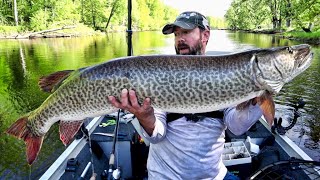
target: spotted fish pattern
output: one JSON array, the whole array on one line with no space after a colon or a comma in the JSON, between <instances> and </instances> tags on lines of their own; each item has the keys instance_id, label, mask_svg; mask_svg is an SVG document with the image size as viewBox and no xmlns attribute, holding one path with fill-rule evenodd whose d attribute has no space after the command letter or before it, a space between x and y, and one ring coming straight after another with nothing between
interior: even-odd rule
<instances>
[{"instance_id":1,"label":"spotted fish pattern","mask_svg":"<svg viewBox=\"0 0 320 180\"><path fill-rule=\"evenodd\" d=\"M312 54L309 45L297 45L299 46L258 49L221 56L195 56L173 55L157 55L139 56L119 58L97 65L80 69L69 73L54 85L52 89L53 93L45 100L41 106L16 122L7 132L25 140L27 144L27 150L32 144L33 137L43 137L48 130L55 122L60 121L60 138L65 144L69 143L78 128L71 128L73 132L61 132L69 130L63 126L69 127L74 126L79 127L85 118L107 114L118 110L108 102L108 95L119 97L122 89L134 89L140 103L147 97L151 98L152 106L167 112L182 113L198 113L212 111L236 105L260 95L267 91L274 94L280 91L281 87L306 69L311 64ZM31 151L31 155L27 153L29 164L33 162L41 146L42 139L37 152ZM49 78L44 77L44 83Z\"/></svg>"}]
</instances>

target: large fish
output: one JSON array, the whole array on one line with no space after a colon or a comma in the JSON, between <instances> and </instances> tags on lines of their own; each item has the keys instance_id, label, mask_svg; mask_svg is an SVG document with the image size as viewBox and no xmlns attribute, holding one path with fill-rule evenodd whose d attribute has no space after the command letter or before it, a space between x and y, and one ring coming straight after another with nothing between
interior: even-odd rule
<instances>
[{"instance_id":1,"label":"large fish","mask_svg":"<svg viewBox=\"0 0 320 180\"><path fill-rule=\"evenodd\" d=\"M43 137L55 122L60 121L60 138L65 145L71 141L85 118L107 114L118 110L108 102L108 96L113 95L119 97L121 90L125 88L135 90L140 102L146 97L150 97L152 101L152 106L167 112L184 113L199 113L217 110L243 103L253 98L257 99L269 123L273 121L274 113L274 105L271 95L279 92L284 85L311 65L312 55L309 45L298 45L289 47L281 47L266 49L259 49L221 56L194 56L172 55L159 55L128 57L120 58L97 65L80 69L75 71L61 71L47 76L40 79L39 84L42 89L52 93L43 103L40 107L17 120L6 132L24 140L26 144L28 164L32 164L39 152L43 141Z\"/></svg>"}]
</instances>

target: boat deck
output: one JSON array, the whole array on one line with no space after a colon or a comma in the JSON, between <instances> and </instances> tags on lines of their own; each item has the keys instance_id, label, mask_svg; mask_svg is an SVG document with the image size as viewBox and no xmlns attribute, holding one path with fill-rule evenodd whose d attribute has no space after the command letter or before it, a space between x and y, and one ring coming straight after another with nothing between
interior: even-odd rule
<instances>
[{"instance_id":1,"label":"boat deck","mask_svg":"<svg viewBox=\"0 0 320 180\"><path fill-rule=\"evenodd\" d=\"M120 135L116 147L116 155L119 159L115 164L116 168L119 165L122 169L121 168L122 174L121 174L123 178L135 177L134 179L142 179L147 176L147 172L145 171L148 148L143 142L140 142L133 126L131 123L120 123L119 126L118 131ZM115 125L110 125L105 127L97 127L91 135L92 154L91 156L90 151L88 142L76 158L77 162L78 162L76 167L70 171L66 171L60 179L65 180L73 179L77 179L83 171L88 163L92 161L94 165L94 171L97 175L96 180L102 179L105 177L101 176L103 172L107 172L109 167L109 159L112 147L113 137L106 136L110 134L102 135L98 135L94 133L113 133L114 131ZM91 167L84 178L89 180L92 175L92 171ZM109 121L114 119L110 117L106 117L100 123L105 123Z\"/></svg>"},{"instance_id":2,"label":"boat deck","mask_svg":"<svg viewBox=\"0 0 320 180\"><path fill-rule=\"evenodd\" d=\"M287 160L291 157L277 144L274 137L266 127L259 121L253 126L253 127L244 134L240 136L233 135L230 131L226 130L226 142L243 141L250 135L252 141L260 146L260 150L261 154L257 156L252 156L252 163L241 164L237 165L227 166L228 170L239 176L243 179L248 177L257 170L273 162L277 162L283 160ZM120 123L119 128L119 136L116 148L118 158L115 163L115 167L121 167L121 177L124 179L147 179L146 164L148 151L148 147L142 142L131 123L126 124L124 123ZM104 127L97 127L91 135L92 153L91 155L88 142L76 158L77 163L69 169L67 168L65 172L60 179L65 180L74 179L78 179L88 163L89 162L93 162L94 171L97 175L96 179L106 179L106 174L108 170L110 153L112 148L112 144L113 138L109 136L111 134L98 135L94 133L113 133L115 125L111 125ZM89 180L92 175L92 168L89 169L84 178ZM108 122L111 117L104 117L101 123ZM301 179L301 174L298 175ZM308 179L306 176L304 179Z\"/></svg>"}]
</instances>

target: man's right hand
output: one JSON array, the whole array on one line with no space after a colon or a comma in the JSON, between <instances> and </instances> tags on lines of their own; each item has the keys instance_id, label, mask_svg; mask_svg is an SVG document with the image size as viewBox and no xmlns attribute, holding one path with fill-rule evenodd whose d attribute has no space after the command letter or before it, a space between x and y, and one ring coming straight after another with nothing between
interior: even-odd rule
<instances>
[{"instance_id":1,"label":"man's right hand","mask_svg":"<svg viewBox=\"0 0 320 180\"><path fill-rule=\"evenodd\" d=\"M123 109L128 111L135 115L146 132L151 136L155 126L155 117L153 107L151 106L151 102L150 98L146 98L141 106L139 103L136 94L134 90L131 90L123 89L121 93L121 101L117 100L114 96L109 96L108 98L111 104L116 107L120 109Z\"/></svg>"}]
</instances>

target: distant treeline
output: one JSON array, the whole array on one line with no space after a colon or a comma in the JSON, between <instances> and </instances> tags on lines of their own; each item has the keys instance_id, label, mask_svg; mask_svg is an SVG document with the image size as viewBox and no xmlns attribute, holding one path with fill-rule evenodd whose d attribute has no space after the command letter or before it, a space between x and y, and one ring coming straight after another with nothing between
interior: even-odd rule
<instances>
[{"instance_id":1,"label":"distant treeline","mask_svg":"<svg viewBox=\"0 0 320 180\"><path fill-rule=\"evenodd\" d=\"M4 0L0 2L0 33L6 30L16 28L20 31L37 31L70 25L83 24L96 30L111 31L125 31L128 20L127 13L127 6L128 0L44 0ZM135 30L160 30L165 23L173 21L179 12L175 9L164 4L162 0L132 0L132 28ZM226 26L223 18L218 18L208 17L213 28L225 28Z\"/></svg>"},{"instance_id":2,"label":"distant treeline","mask_svg":"<svg viewBox=\"0 0 320 180\"><path fill-rule=\"evenodd\" d=\"M320 30L320 0L233 0L233 1L225 16L229 27L233 29L251 30L256 29L263 29L286 30L303 30L306 32L316 31Z\"/></svg>"}]
</instances>

